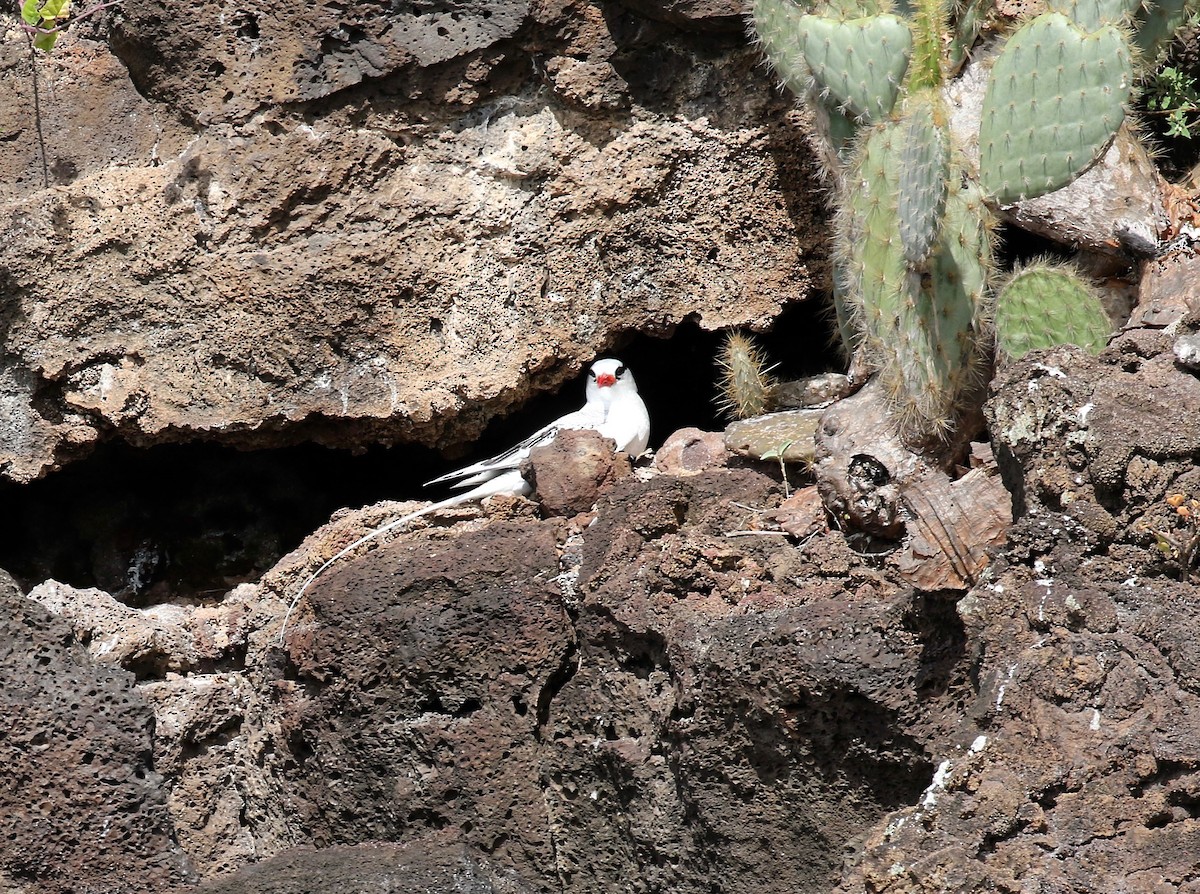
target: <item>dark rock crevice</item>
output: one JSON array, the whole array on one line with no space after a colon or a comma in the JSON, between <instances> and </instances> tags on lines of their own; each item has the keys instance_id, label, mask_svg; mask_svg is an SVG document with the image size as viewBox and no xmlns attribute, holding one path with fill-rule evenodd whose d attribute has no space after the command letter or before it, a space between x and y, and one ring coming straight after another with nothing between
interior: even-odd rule
<instances>
[{"instance_id":1,"label":"dark rock crevice","mask_svg":"<svg viewBox=\"0 0 1200 894\"><path fill-rule=\"evenodd\" d=\"M0 564L28 587L49 577L77 587L100 587L132 605L216 600L234 584L256 579L339 508L395 499L438 497L421 485L445 470L450 463L431 450L413 446L373 447L355 454L308 445L243 452L214 444L194 443L141 448L111 443L87 448L91 456L28 485L0 484L0 497L9 509L0 525ZM682 426L719 427L713 400L718 335L689 324L676 328L668 340L630 334L610 349L633 369L651 413L653 444ZM495 424L464 455L462 445L454 451L464 462L493 453L582 403L578 380L554 394L543 393ZM806 346L804 361L787 363L779 372L794 375L821 371L835 362L824 347L827 334L819 311L805 305L783 315L761 341L777 357L795 356L795 345ZM75 411L63 398L64 383L46 382L37 405Z\"/></svg>"}]
</instances>

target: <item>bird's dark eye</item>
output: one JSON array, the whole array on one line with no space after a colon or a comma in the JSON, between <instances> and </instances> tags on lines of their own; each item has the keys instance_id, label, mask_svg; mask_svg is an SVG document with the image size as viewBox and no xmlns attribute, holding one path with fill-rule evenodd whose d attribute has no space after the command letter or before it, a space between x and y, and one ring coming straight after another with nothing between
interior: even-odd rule
<instances>
[{"instance_id":1,"label":"bird's dark eye","mask_svg":"<svg viewBox=\"0 0 1200 894\"><path fill-rule=\"evenodd\" d=\"M626 372L626 368L624 365L620 365L615 371L615 375L618 377L622 376Z\"/></svg>"},{"instance_id":2,"label":"bird's dark eye","mask_svg":"<svg viewBox=\"0 0 1200 894\"><path fill-rule=\"evenodd\" d=\"M596 373L594 369L588 369L588 374L590 378L596 378Z\"/></svg>"}]
</instances>

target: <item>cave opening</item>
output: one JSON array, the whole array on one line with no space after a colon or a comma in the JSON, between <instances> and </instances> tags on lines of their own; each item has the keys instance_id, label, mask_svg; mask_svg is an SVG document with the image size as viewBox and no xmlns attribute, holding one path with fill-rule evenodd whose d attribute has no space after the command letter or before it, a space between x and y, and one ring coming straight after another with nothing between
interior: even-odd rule
<instances>
[{"instance_id":1,"label":"cave opening","mask_svg":"<svg viewBox=\"0 0 1200 894\"><path fill-rule=\"evenodd\" d=\"M216 600L236 584L257 579L340 508L368 505L382 500L441 499L447 491L421 485L447 470L495 453L583 402L583 376L553 394L539 395L508 416L494 420L480 438L452 461L437 451L416 445L370 446L358 453L306 444L254 451L205 442L138 448L116 441L99 445L91 455L28 485L0 484L0 499L7 508L0 533L0 565L26 589L49 578L78 587L100 587L132 605ZM686 426L719 431L724 425L715 408L716 354L722 335L685 321L666 339L631 333L619 338L609 353L622 359L632 369L652 416L652 447L658 447L671 432ZM784 378L839 368L827 315L817 301L790 306L759 339Z\"/></svg>"}]
</instances>

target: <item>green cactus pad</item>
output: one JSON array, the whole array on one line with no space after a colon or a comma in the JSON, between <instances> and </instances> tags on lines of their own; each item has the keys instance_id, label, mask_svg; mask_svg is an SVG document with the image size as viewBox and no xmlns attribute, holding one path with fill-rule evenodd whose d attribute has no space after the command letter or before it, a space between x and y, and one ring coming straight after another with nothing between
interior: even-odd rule
<instances>
[{"instance_id":1,"label":"green cactus pad","mask_svg":"<svg viewBox=\"0 0 1200 894\"><path fill-rule=\"evenodd\" d=\"M901 125L897 213L898 228L905 259L911 267L918 268L923 265L937 237L941 218L944 210L949 172L948 157L949 138L946 129L937 123L937 95L927 95L909 102Z\"/></svg>"},{"instance_id":2,"label":"green cactus pad","mask_svg":"<svg viewBox=\"0 0 1200 894\"><path fill-rule=\"evenodd\" d=\"M929 89L940 90L944 85L945 72L943 63L946 39L949 23L947 15L947 0L916 0L909 20L913 43L905 87L908 94Z\"/></svg>"},{"instance_id":3,"label":"green cactus pad","mask_svg":"<svg viewBox=\"0 0 1200 894\"><path fill-rule=\"evenodd\" d=\"M835 179L842 171L852 152L859 129L858 123L838 109L819 99L809 96L810 103L813 113L811 136L820 161L831 179Z\"/></svg>"},{"instance_id":4,"label":"green cactus pad","mask_svg":"<svg viewBox=\"0 0 1200 894\"><path fill-rule=\"evenodd\" d=\"M1190 15L1200 11L1200 0L1164 0L1157 2L1146 0L1138 10L1135 17L1135 36L1134 43L1140 52L1142 64L1155 68L1165 55L1176 33Z\"/></svg>"},{"instance_id":5,"label":"green cactus pad","mask_svg":"<svg viewBox=\"0 0 1200 894\"><path fill-rule=\"evenodd\" d=\"M980 180L986 192L1002 205L1035 197L1069 184L1102 154L1123 120L1133 81L1130 53L1119 28L1107 24L1088 36L1059 13L1045 13L1028 22L1011 37L994 65L983 103L980 133Z\"/></svg>"},{"instance_id":6,"label":"green cactus pad","mask_svg":"<svg viewBox=\"0 0 1200 894\"><path fill-rule=\"evenodd\" d=\"M812 77L804 62L800 49L802 40L798 22L806 12L790 0L754 0L750 12L750 21L754 34L760 43L762 51L785 86L797 96L803 96Z\"/></svg>"},{"instance_id":7,"label":"green cactus pad","mask_svg":"<svg viewBox=\"0 0 1200 894\"><path fill-rule=\"evenodd\" d=\"M1085 33L1093 33L1104 25L1128 23L1138 6L1138 0L1047 0L1046 7L1048 11L1061 13L1069 19Z\"/></svg>"},{"instance_id":8,"label":"green cactus pad","mask_svg":"<svg viewBox=\"0 0 1200 894\"><path fill-rule=\"evenodd\" d=\"M1105 347L1113 327L1094 289L1073 270L1038 261L1015 273L1000 292L997 299L995 327L998 347L1004 355L1016 359L1030 351L1062 344L1074 344L1096 354Z\"/></svg>"},{"instance_id":9,"label":"green cactus pad","mask_svg":"<svg viewBox=\"0 0 1200 894\"><path fill-rule=\"evenodd\" d=\"M913 39L907 23L895 15L886 14L842 21L817 15L804 15L801 20L803 56L823 96L857 119L867 123L886 119L896 101L908 64Z\"/></svg>"}]
</instances>

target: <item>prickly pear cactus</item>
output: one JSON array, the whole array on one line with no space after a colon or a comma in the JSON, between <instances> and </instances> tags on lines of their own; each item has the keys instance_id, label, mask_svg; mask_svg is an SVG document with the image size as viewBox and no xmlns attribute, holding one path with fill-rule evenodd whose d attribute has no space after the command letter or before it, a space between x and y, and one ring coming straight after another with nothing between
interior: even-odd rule
<instances>
[{"instance_id":1,"label":"prickly pear cactus","mask_svg":"<svg viewBox=\"0 0 1200 894\"><path fill-rule=\"evenodd\" d=\"M927 249L915 252L912 241L901 238L900 209L921 204L904 198L912 183L906 163L917 150L912 141L929 139L928 128L919 123L933 112L920 105L906 119L872 129L862 143L849 176L837 225L835 254L847 278L847 290L862 331L862 348L880 376L903 436L917 440L932 434L943 438L952 432L965 396L979 383L983 354L983 324L987 314L986 287L990 269L989 218L976 185L964 183L959 167L948 168L938 214L914 214L912 230L923 220L925 227L919 241ZM927 185L918 178L918 191Z\"/></svg>"},{"instance_id":2,"label":"prickly pear cactus","mask_svg":"<svg viewBox=\"0 0 1200 894\"><path fill-rule=\"evenodd\" d=\"M1074 344L1096 354L1105 347L1113 327L1093 287L1070 268L1040 260L1015 272L999 292L997 299L995 326L997 347L1003 355L1016 360L1030 351L1060 344Z\"/></svg>"},{"instance_id":3,"label":"prickly pear cactus","mask_svg":"<svg viewBox=\"0 0 1200 894\"><path fill-rule=\"evenodd\" d=\"M906 25L889 12L890 0L831 0L804 8L791 0L752 0L750 11L750 31L786 87L808 104L814 113L815 146L828 178L837 179L852 148L857 131L864 121L882 119L896 102L907 64L907 46L911 41Z\"/></svg>"},{"instance_id":4,"label":"prickly pear cactus","mask_svg":"<svg viewBox=\"0 0 1200 894\"><path fill-rule=\"evenodd\" d=\"M1133 85L1133 69L1130 53L1120 28L1106 24L1088 34L1060 13L1046 13L1028 22L1011 37L995 63L984 99L979 137L981 185L1001 205L1036 197L1067 185L1098 158L1121 125Z\"/></svg>"},{"instance_id":5,"label":"prickly pear cactus","mask_svg":"<svg viewBox=\"0 0 1200 894\"><path fill-rule=\"evenodd\" d=\"M805 15L800 18L801 50L821 96L845 114L865 124L885 119L895 104L908 64L912 46L912 34L905 21L895 15L881 14L855 19L841 20L818 15Z\"/></svg>"},{"instance_id":6,"label":"prickly pear cactus","mask_svg":"<svg viewBox=\"0 0 1200 894\"><path fill-rule=\"evenodd\" d=\"M786 87L797 96L804 96L811 80L811 76L800 51L801 38L797 29L797 22L802 10L789 0L757 0L751 8L751 32L764 54L771 62L771 66Z\"/></svg>"},{"instance_id":7,"label":"prickly pear cactus","mask_svg":"<svg viewBox=\"0 0 1200 894\"><path fill-rule=\"evenodd\" d=\"M1102 157L1123 124L1135 80L1135 62L1157 59L1182 22L1200 6L1198 0L1046 0L1046 12L1027 20L1003 42L989 73L977 139L980 160L975 168L951 139L943 90L961 68L989 17L991 0L818 0L808 9L788 0L752 0L754 25L773 64L798 95L813 108L822 138L815 142L839 186L832 289L840 336L861 369L874 370L890 399L900 431L913 444L951 433L964 400L975 399L984 376L994 315L1003 351L1011 355L1034 344L1081 341L1092 347L1109 334L1095 299L1076 285L1067 289L1063 272L1024 272L1007 288L996 309L990 243L992 211L1066 187Z\"/></svg>"}]
</instances>

